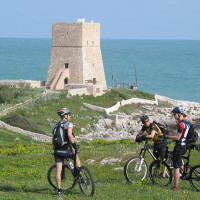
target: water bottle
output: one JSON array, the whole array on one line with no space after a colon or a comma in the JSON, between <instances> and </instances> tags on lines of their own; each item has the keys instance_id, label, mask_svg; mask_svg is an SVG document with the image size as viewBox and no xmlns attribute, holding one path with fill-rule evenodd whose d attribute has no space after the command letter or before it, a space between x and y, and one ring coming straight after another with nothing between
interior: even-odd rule
<instances>
[{"instance_id":1,"label":"water bottle","mask_svg":"<svg viewBox=\"0 0 200 200\"><path fill-rule=\"evenodd\" d=\"M69 159L68 164L70 169L73 170L74 169L74 165L73 164Z\"/></svg>"}]
</instances>

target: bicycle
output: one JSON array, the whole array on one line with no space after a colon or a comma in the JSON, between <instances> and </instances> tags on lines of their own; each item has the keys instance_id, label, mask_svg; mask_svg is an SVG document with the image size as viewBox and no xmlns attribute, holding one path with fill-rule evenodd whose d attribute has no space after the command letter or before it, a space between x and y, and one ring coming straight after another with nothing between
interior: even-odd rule
<instances>
[{"instance_id":1,"label":"bicycle","mask_svg":"<svg viewBox=\"0 0 200 200\"><path fill-rule=\"evenodd\" d=\"M75 150L71 158L67 158L63 159L66 160L66 165L63 161L61 176L61 190L66 190L74 188L76 185L76 183L79 183L79 186L82 193L88 196L93 196L95 191L95 184L93 176L91 172L88 167L84 166L81 166L80 169L80 174L78 175L76 168L76 158L77 150ZM47 176L48 181L53 188L58 189L57 187L56 178L56 166L54 163L54 165L50 167L48 171Z\"/></svg>"},{"instance_id":2,"label":"bicycle","mask_svg":"<svg viewBox=\"0 0 200 200\"><path fill-rule=\"evenodd\" d=\"M145 159L144 160L145 156L147 150L151 156L154 159L152 160L157 160L152 151L154 148L153 146L148 144L148 140L146 140L144 145L143 148L141 148L139 155L140 156L135 156L129 159L126 163L124 167L124 174L127 181L131 183L137 183L143 180L147 177L148 173L148 165ZM170 158L169 156L168 162L171 163Z\"/></svg>"},{"instance_id":3,"label":"bicycle","mask_svg":"<svg viewBox=\"0 0 200 200\"><path fill-rule=\"evenodd\" d=\"M192 166L189 164L191 151L192 149L197 147L197 144L193 143L189 145L189 147L188 152L186 156L182 156L183 168L184 169L180 168L180 175L181 173L180 179L189 181L192 188L196 190L196 191L200 191L200 164L198 165ZM158 185L161 186L166 186L172 183L172 173L173 167L169 166L169 165L167 162L159 160L154 160L150 165L149 170L150 178L153 183ZM166 184L163 184L163 179L161 177L162 172L163 174L163 169L161 169L161 163L166 167L168 172L166 178L167 181L164 182Z\"/></svg>"}]
</instances>

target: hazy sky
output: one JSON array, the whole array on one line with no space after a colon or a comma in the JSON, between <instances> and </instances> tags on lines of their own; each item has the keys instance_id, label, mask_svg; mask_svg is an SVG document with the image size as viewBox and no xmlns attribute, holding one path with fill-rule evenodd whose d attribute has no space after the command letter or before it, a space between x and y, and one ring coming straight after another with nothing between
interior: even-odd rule
<instances>
[{"instance_id":1,"label":"hazy sky","mask_svg":"<svg viewBox=\"0 0 200 200\"><path fill-rule=\"evenodd\" d=\"M17 38L51 38L52 22L76 22L78 18L85 18L86 22L93 20L101 23L101 38L114 39L196 39L200 40L200 0L97 0L99 1L91 0L0 0L0 38L8 38L12 37Z\"/></svg>"}]
</instances>

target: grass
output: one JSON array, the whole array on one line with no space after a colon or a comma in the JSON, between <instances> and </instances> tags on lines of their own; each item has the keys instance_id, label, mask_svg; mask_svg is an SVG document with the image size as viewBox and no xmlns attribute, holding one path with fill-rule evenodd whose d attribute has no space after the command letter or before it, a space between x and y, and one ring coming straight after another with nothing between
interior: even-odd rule
<instances>
[{"instance_id":1,"label":"grass","mask_svg":"<svg viewBox=\"0 0 200 200\"><path fill-rule=\"evenodd\" d=\"M82 163L90 168L95 180L96 191L93 199L138 199L136 200L151 199L158 200L163 199L167 200L198 199L200 194L193 190L187 181L180 181L180 190L174 192L170 190L170 187L162 188L154 186L149 179L139 184L127 184L122 170L127 160L132 156L138 155L141 146L130 140L115 141L97 140L93 140L91 143L81 142L81 151L79 155ZM49 184L46 177L49 167L54 164L54 159L51 154L52 150L51 144L37 142L27 137L5 129L0 129L0 195L0 199L25 199L58 199L54 190ZM2 118L2 120L12 123L19 127L28 126L33 132L41 131L45 134L51 134L52 126L60 120L56 111L62 107L67 107L73 112L72 121L76 122L75 131L75 135L82 134L80 130L83 127L87 127L87 124L95 124L99 118L104 118L103 114L91 110L83 106L83 102L85 102L104 107L113 105L120 100L135 97L153 98L153 95L148 96L147 94L140 91L132 91L120 89L115 89L107 92L101 97L84 96L80 97L76 96L70 98L66 98L67 93L64 91L54 94L49 94L34 101L30 104ZM91 199L83 195L77 185L74 189L64 192L62 199ZM104 159L110 157L117 158L121 161L112 165L101 165L100 162ZM199 164L200 158L199 152L193 150L191 160L191 164ZM128 105L121 108L120 112L129 112L133 107L133 105ZM146 159L149 165L152 162L151 157L147 154ZM138 103L133 109L141 109ZM91 165L88 160L95 160ZM170 105L163 103L165 107Z\"/></svg>"},{"instance_id":2,"label":"grass","mask_svg":"<svg viewBox=\"0 0 200 200\"><path fill-rule=\"evenodd\" d=\"M0 110L2 110L6 108L7 106L11 106L25 101L28 99L33 98L40 94L41 94L46 90L44 89L30 89L30 88L25 86L21 88L12 88L8 86L0 86Z\"/></svg>"},{"instance_id":3,"label":"grass","mask_svg":"<svg viewBox=\"0 0 200 200\"><path fill-rule=\"evenodd\" d=\"M140 91L134 91L128 90L124 88L118 88L109 90L103 95L98 97L88 96L84 95L80 97L78 96L74 96L66 99L67 93L66 91L60 91L60 93L53 93L42 96L38 99L33 101L29 104L1 118L2 121L11 125L33 132L35 132L47 135L51 135L52 129L53 127L60 119L56 112L59 108L66 107L72 111L72 121L76 122L74 130L78 136L80 134L85 134L85 132L81 132L81 128L86 128L87 124L91 126L97 122L99 118L105 118L104 114L90 109L82 105L84 102L103 107L109 107L115 105L119 101L125 99L129 99L134 97L138 97L150 99L154 99L154 95ZM127 113L131 110L124 107ZM39 91L36 89L35 93Z\"/></svg>"},{"instance_id":4,"label":"grass","mask_svg":"<svg viewBox=\"0 0 200 200\"><path fill-rule=\"evenodd\" d=\"M75 96L70 99L66 99L67 92L63 92L56 94L51 94L41 97L33 102L33 103L23 107L1 118L1 120L9 124L34 132L43 133L41 134L51 135L52 129L56 123L60 120L59 116L57 114L57 110L63 107L69 108L72 112L72 121L76 122L74 130L77 135L84 134L79 130L83 127L86 127L87 124L91 124L95 123L100 116L104 117L104 114L89 109L83 106L82 99L77 96Z\"/></svg>"},{"instance_id":5,"label":"grass","mask_svg":"<svg viewBox=\"0 0 200 200\"><path fill-rule=\"evenodd\" d=\"M34 144L38 144L39 142L32 140L30 138L18 133L16 133L12 131L5 129L0 128L0 149L3 148L3 149L7 147L11 147L12 145L14 146L19 143L21 143L25 145Z\"/></svg>"},{"instance_id":6,"label":"grass","mask_svg":"<svg viewBox=\"0 0 200 200\"><path fill-rule=\"evenodd\" d=\"M141 200L146 199L170 199L178 200L181 199L199 199L199 193L193 190L187 181L180 181L180 190L175 192L170 190L170 187L163 188L154 186L148 178L144 182L137 184L129 184L127 183L123 174L123 170L115 170L118 168L122 168L127 160L132 156L138 154L141 144L138 146L135 142L130 140L116 141L95 140L91 143L84 142L80 143L81 151L79 155L82 163L90 168L95 180L96 191L92 199L133 199ZM58 199L55 191L49 184L46 177L47 172L50 166L54 164L54 159L51 154L52 148L50 144L35 142L28 138L19 136L18 134L1 129L0 131L1 139L0 156L1 161L0 164L0 199L34 199ZM65 191L61 199L91 199L91 198L84 196L77 185L75 188L69 191ZM119 158L121 161L112 165L101 165L100 161L109 157ZM191 164L197 164L200 159L199 152L193 150ZM15 137L20 137L20 143L15 143L14 141ZM147 160L150 165L151 159L147 154ZM89 164L89 159L95 160L92 164ZM3 139L5 137L8 135L7 139Z\"/></svg>"},{"instance_id":7,"label":"grass","mask_svg":"<svg viewBox=\"0 0 200 200\"><path fill-rule=\"evenodd\" d=\"M83 100L87 103L106 108L108 108L114 105L118 102L123 100L127 100L133 98L140 98L145 99L154 100L154 94L147 93L139 90L129 90L125 88L113 88L115 89L107 90L104 95L95 97L89 96L83 96Z\"/></svg>"}]
</instances>

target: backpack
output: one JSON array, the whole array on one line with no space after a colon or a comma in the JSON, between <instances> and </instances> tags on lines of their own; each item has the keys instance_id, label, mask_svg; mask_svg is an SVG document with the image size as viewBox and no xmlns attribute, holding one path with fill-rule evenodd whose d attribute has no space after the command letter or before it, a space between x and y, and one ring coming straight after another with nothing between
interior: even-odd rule
<instances>
[{"instance_id":1,"label":"backpack","mask_svg":"<svg viewBox=\"0 0 200 200\"><path fill-rule=\"evenodd\" d=\"M54 129L53 130L53 136L52 141L55 148L62 147L63 145L68 143L66 131L68 130L64 129L64 125L67 121L62 122L64 121L60 122L57 124L56 125Z\"/></svg>"},{"instance_id":2,"label":"backpack","mask_svg":"<svg viewBox=\"0 0 200 200\"><path fill-rule=\"evenodd\" d=\"M152 122L155 123L160 130L162 131L163 135L169 135L169 131L166 125L160 122L154 121Z\"/></svg>"},{"instance_id":3,"label":"backpack","mask_svg":"<svg viewBox=\"0 0 200 200\"><path fill-rule=\"evenodd\" d=\"M182 123L183 121L186 125L187 127L189 124L189 129L188 133L186 137L186 143L188 144L192 143L196 143L198 139L198 134L195 129L195 125L190 122L187 120L183 120Z\"/></svg>"}]
</instances>

